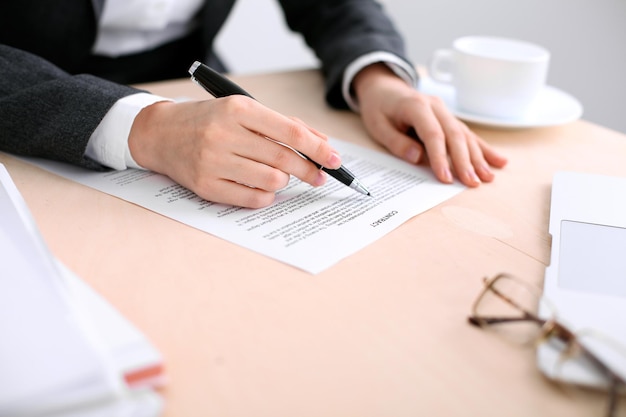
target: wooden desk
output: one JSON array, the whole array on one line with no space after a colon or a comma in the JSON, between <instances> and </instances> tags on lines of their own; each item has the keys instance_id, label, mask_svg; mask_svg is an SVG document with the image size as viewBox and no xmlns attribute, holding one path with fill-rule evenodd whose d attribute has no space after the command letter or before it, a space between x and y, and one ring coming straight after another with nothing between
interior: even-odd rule
<instances>
[{"instance_id":1,"label":"wooden desk","mask_svg":"<svg viewBox=\"0 0 626 417\"><path fill-rule=\"evenodd\" d=\"M511 159L492 184L468 190L408 222L397 230L321 274L313 276L118 199L42 171L2 154L1 158L23 194L53 252L108 299L147 334L165 356L170 385L163 392L167 402L166 417L243 416L299 417L394 416L602 416L605 396L591 391L571 399L536 370L533 350L510 345L466 323L466 317L484 276L506 271L540 284L549 258L550 239L547 233L551 177L556 170L572 170L626 176L626 136L580 120L560 127L525 130L492 130L476 127L476 131ZM271 108L297 116L330 135L377 149L354 114L331 110L323 103L323 86L317 71L236 77L236 81ZM151 85L151 91L168 96L206 98L206 92L188 80Z\"/></svg>"}]
</instances>

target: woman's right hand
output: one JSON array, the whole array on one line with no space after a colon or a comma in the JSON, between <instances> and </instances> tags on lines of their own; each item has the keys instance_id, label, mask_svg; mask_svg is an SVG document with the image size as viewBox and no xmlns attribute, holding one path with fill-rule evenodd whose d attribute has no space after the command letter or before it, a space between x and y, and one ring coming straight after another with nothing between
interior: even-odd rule
<instances>
[{"instance_id":1,"label":"woman's right hand","mask_svg":"<svg viewBox=\"0 0 626 417\"><path fill-rule=\"evenodd\" d=\"M335 170L341 166L340 156L329 144L326 136L298 120L284 116L245 96L230 96L224 98L179 103L164 101L153 104L143 109L136 117L129 136L129 146L133 159L144 168L164 174L209 201L253 208L268 206L274 201L275 192L286 186L291 174L314 186L324 185L327 174L281 143L299 151L325 167Z\"/></svg>"}]
</instances>

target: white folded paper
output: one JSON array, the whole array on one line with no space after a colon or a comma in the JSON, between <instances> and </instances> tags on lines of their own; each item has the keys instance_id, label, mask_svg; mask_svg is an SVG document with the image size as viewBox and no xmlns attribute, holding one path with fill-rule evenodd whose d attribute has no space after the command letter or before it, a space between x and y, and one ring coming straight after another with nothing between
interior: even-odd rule
<instances>
[{"instance_id":1,"label":"white folded paper","mask_svg":"<svg viewBox=\"0 0 626 417\"><path fill-rule=\"evenodd\" d=\"M111 305L53 257L47 248L23 199L4 166L0 165L0 416L111 416L158 416L162 408L161 398L153 389L163 383L162 357L141 332L114 309Z\"/></svg>"}]
</instances>

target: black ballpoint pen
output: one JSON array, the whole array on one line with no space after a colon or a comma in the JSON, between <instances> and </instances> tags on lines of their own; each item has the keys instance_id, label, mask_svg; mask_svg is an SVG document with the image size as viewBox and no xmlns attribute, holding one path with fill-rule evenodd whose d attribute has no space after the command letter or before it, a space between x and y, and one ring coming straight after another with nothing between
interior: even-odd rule
<instances>
[{"instance_id":1,"label":"black ballpoint pen","mask_svg":"<svg viewBox=\"0 0 626 417\"><path fill-rule=\"evenodd\" d=\"M254 99L250 94L233 82L214 70L198 61L195 61L188 70L193 80L216 98L232 95L244 95ZM329 169L324 167L298 151L293 150L311 162L334 178L353 189L361 193L369 196L371 195L367 188L346 168L342 166L338 169Z\"/></svg>"}]
</instances>

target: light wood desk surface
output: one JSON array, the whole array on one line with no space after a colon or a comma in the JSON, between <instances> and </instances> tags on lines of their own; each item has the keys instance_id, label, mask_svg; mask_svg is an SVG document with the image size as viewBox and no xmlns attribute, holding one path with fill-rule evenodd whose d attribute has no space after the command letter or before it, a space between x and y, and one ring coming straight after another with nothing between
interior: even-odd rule
<instances>
[{"instance_id":1,"label":"light wood desk surface","mask_svg":"<svg viewBox=\"0 0 626 417\"><path fill-rule=\"evenodd\" d=\"M246 416L298 417L477 416L602 416L605 395L590 391L571 399L536 370L533 350L512 346L467 324L466 317L486 275L506 271L540 284L549 259L550 239L547 232L552 174L559 169L626 176L626 136L583 121L557 127L521 130L499 130L474 127L476 132L507 155L510 161L491 184L467 190L448 201L416 217L388 235L319 275L312 275L128 203L37 169L5 154L0 155L34 215L51 250L145 332L165 356L169 384L164 393L167 417ZM318 71L298 71L234 78L263 103L286 114L296 116L331 136L380 149L369 139L356 115L329 109L323 102L323 85ZM206 92L188 80L150 85L150 91L170 97L208 98Z\"/></svg>"}]
</instances>

